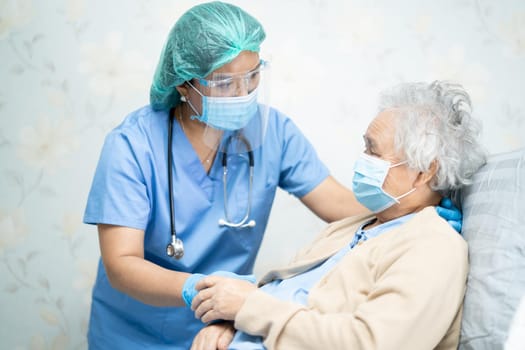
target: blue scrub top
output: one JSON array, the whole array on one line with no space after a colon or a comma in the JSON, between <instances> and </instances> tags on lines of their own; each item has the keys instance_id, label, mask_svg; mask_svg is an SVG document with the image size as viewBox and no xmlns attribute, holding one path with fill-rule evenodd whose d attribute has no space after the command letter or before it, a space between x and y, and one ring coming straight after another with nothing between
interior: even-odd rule
<instances>
[{"instance_id":1,"label":"blue scrub top","mask_svg":"<svg viewBox=\"0 0 525 350\"><path fill-rule=\"evenodd\" d=\"M166 256L166 246L171 241L170 230L167 167L168 112L154 111L147 106L132 113L107 136L94 177L83 221L89 224L110 224L145 230L144 246L145 259L171 270L206 274L219 270L226 270L241 274L250 274L264 233L277 186L298 197L306 195L328 177L328 172L311 145L291 120L274 109L270 110L263 146L254 151L254 172L251 218L257 222L256 227L238 229L218 226L218 220L224 217L224 205L221 161L216 157L208 175L178 123L173 124L173 186L176 235L184 241L185 253L183 259L177 260ZM144 304L112 288L100 260L93 293L88 338L90 349L189 349L195 334L204 326L187 307L156 307ZM246 155L228 155L228 200L230 220L236 222L244 217L248 204L248 161Z\"/></svg>"}]
</instances>

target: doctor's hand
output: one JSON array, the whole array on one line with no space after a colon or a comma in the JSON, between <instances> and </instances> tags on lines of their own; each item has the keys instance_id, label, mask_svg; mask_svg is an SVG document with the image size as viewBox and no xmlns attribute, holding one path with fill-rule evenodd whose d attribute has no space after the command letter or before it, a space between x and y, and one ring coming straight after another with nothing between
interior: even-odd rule
<instances>
[{"instance_id":1,"label":"doctor's hand","mask_svg":"<svg viewBox=\"0 0 525 350\"><path fill-rule=\"evenodd\" d=\"M247 281L216 276L209 276L200 280L196 285L196 290L200 292L195 296L191 305L191 309L195 312L195 317L200 318L202 322L206 323L215 320L234 320L248 295L257 289L256 285Z\"/></svg>"},{"instance_id":2,"label":"doctor's hand","mask_svg":"<svg viewBox=\"0 0 525 350\"><path fill-rule=\"evenodd\" d=\"M198 334L195 337L192 344L191 350L227 350L229 345L231 342L235 333L232 322L222 322L220 323L212 324L207 326L200 330Z\"/></svg>"},{"instance_id":3,"label":"doctor's hand","mask_svg":"<svg viewBox=\"0 0 525 350\"><path fill-rule=\"evenodd\" d=\"M461 233L462 225L462 214L460 210L455 206L450 198L443 198L440 203L436 208L437 214L444 219L459 233Z\"/></svg>"}]
</instances>

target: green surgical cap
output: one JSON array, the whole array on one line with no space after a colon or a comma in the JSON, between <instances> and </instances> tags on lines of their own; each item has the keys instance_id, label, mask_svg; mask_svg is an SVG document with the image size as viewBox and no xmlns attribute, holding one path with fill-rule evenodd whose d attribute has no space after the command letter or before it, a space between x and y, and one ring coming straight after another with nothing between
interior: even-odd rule
<instances>
[{"instance_id":1,"label":"green surgical cap","mask_svg":"<svg viewBox=\"0 0 525 350\"><path fill-rule=\"evenodd\" d=\"M215 70L235 59L241 51L259 52L260 45L265 38L264 29L256 19L238 7L230 4L216 1L195 6L188 10L175 24L169 34L154 75L150 91L150 104L154 110L168 110L180 103L180 93L174 88L194 78L204 78Z\"/></svg>"}]
</instances>

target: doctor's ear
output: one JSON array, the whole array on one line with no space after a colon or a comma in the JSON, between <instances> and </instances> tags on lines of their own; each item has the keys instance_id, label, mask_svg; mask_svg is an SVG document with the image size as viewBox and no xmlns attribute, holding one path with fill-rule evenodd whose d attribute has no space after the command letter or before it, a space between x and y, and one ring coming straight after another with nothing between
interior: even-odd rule
<instances>
[{"instance_id":1,"label":"doctor's ear","mask_svg":"<svg viewBox=\"0 0 525 350\"><path fill-rule=\"evenodd\" d=\"M179 93L181 96L181 101L186 102L188 94L188 88L186 82L176 87L176 89Z\"/></svg>"},{"instance_id":2,"label":"doctor's ear","mask_svg":"<svg viewBox=\"0 0 525 350\"><path fill-rule=\"evenodd\" d=\"M431 164L428 171L419 173L414 184L414 187L423 185L428 184L433 180L439 168L439 164L435 159Z\"/></svg>"}]
</instances>

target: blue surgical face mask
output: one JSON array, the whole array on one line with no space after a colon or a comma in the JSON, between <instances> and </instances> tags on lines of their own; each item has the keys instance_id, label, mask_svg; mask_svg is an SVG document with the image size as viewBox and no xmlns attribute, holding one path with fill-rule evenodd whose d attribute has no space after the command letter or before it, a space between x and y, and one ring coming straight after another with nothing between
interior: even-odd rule
<instances>
[{"instance_id":1,"label":"blue surgical face mask","mask_svg":"<svg viewBox=\"0 0 525 350\"><path fill-rule=\"evenodd\" d=\"M255 89L247 95L243 96L229 97L219 97L205 96L192 85L189 81L188 83L195 91L201 95L202 99L202 114L199 116L197 111L188 99L187 102L196 115L190 117L196 119L214 128L229 131L238 130L244 128L255 115L258 109L257 98L257 89Z\"/></svg>"},{"instance_id":2,"label":"blue surgical face mask","mask_svg":"<svg viewBox=\"0 0 525 350\"><path fill-rule=\"evenodd\" d=\"M380 212L398 203L400 199L415 191L415 188L400 196L394 197L383 190L383 185L390 168L398 166L406 163L406 161L394 164L393 165L389 162L363 153L358 159L354 166L353 191L356 198L360 203L374 213Z\"/></svg>"}]
</instances>

